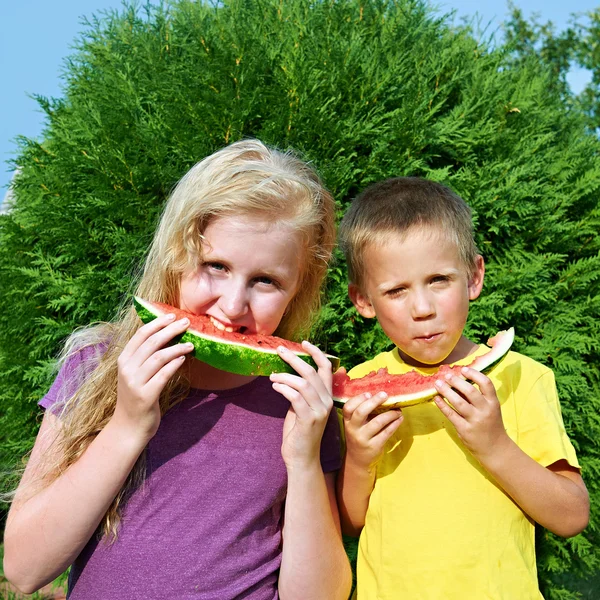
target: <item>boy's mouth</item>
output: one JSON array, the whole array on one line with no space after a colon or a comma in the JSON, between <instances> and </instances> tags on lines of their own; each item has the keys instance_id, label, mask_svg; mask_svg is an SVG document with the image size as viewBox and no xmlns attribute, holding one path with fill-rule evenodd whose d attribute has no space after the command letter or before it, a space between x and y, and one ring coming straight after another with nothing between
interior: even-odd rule
<instances>
[{"instance_id":1,"label":"boy's mouth","mask_svg":"<svg viewBox=\"0 0 600 600\"><path fill-rule=\"evenodd\" d=\"M215 318L211 315L208 315L211 322L216 328L222 331L233 333L244 333L247 328L243 326L239 326L227 325L221 322Z\"/></svg>"},{"instance_id":2,"label":"boy's mouth","mask_svg":"<svg viewBox=\"0 0 600 600\"><path fill-rule=\"evenodd\" d=\"M430 342L438 340L441 335L441 333L433 333L435 334L431 334L420 336L419 335L416 339L420 341Z\"/></svg>"}]
</instances>

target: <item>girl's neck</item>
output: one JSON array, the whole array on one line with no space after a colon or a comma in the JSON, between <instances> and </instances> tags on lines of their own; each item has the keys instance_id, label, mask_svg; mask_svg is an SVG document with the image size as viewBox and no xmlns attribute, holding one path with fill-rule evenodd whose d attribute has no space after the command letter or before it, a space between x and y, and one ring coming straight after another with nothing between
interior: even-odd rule
<instances>
[{"instance_id":1,"label":"girl's neck","mask_svg":"<svg viewBox=\"0 0 600 600\"><path fill-rule=\"evenodd\" d=\"M250 382L256 378L256 376L245 376L231 373L217 369L194 358L188 358L185 364L186 374L191 387L200 389L217 390L224 390L239 387Z\"/></svg>"}]
</instances>

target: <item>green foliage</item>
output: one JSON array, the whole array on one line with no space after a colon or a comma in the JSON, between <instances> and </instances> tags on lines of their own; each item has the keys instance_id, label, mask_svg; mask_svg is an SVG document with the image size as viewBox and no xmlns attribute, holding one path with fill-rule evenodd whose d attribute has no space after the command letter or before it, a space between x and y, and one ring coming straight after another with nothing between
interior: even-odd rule
<instances>
[{"instance_id":1,"label":"green foliage","mask_svg":"<svg viewBox=\"0 0 600 600\"><path fill-rule=\"evenodd\" d=\"M517 61L535 56L552 71L555 77L555 85L562 90L567 103L572 103L586 115L588 127L596 132L600 126L600 40L600 9L596 8L584 14L573 14L569 26L562 31L558 31L552 22L540 23L536 17L528 21L523 17L522 11L511 4L511 17L505 25L506 39ZM592 78L577 95L572 96L567 83L567 73L574 66L588 70Z\"/></svg>"},{"instance_id":2,"label":"green foliage","mask_svg":"<svg viewBox=\"0 0 600 600\"><path fill-rule=\"evenodd\" d=\"M63 99L38 99L48 118L42 141L21 140L14 211L0 218L0 450L5 466L29 446L36 429L36 403L51 382L53 359L62 341L74 327L111 318L135 275L169 190L192 164L221 146L243 137L256 137L283 148L291 146L313 161L339 203L340 214L359 190L382 177L416 174L447 183L473 207L479 246L488 263L484 295L472 307L467 333L479 341L512 324L517 329L517 349L552 367L556 373L567 429L577 448L592 498L592 522L584 534L566 542L541 531L538 544L540 577L547 599L574 597L561 575L569 571L583 579L599 566L600 385L598 368L600 251L598 197L600 186L599 141L586 130L585 117L568 101L554 74L533 54L515 59L514 50L492 49L474 39L469 29L453 29L418 0L380 1L236 0L214 5L185 1L140 12L131 8L91 21L65 68ZM326 307L318 328L320 341L352 366L389 344L379 329L359 318L347 299L345 267L340 257L330 274Z\"/></svg>"}]
</instances>

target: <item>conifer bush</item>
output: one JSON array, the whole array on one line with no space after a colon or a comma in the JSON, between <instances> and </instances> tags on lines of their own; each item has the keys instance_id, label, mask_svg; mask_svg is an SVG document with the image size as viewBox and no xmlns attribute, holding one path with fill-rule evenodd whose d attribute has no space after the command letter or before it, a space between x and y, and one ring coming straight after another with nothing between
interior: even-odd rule
<instances>
[{"instance_id":1,"label":"conifer bush","mask_svg":"<svg viewBox=\"0 0 600 600\"><path fill-rule=\"evenodd\" d=\"M550 366L556 374L567 430L578 452L592 500L592 520L585 533L565 542L542 530L538 537L538 562L543 591L548 599L576 597L577 583L563 578L566 572L583 579L599 569L600 427L599 337L599 141L585 129L584 118L564 100L535 56L515 64L508 50L479 41L467 27L454 28L418 0L378 1L238 0L212 5L185 0L139 10L131 7L90 20L64 68L64 93L60 99L38 98L47 120L41 141L20 139L14 209L0 218L0 456L5 471L31 446L40 417L36 404L51 383L55 356L70 331L93 321L110 319L127 296L169 191L191 165L217 149L241 137L256 137L281 148L291 147L312 160L338 201L340 215L356 193L374 181L390 176L419 175L445 183L462 195L473 208L478 245L488 264L483 296L472 305L467 332L477 341L513 324L517 331L516 349ZM346 296L346 269L340 256L329 277L325 308L315 335L320 343L350 366L389 346L380 329L356 315Z\"/></svg>"}]
</instances>

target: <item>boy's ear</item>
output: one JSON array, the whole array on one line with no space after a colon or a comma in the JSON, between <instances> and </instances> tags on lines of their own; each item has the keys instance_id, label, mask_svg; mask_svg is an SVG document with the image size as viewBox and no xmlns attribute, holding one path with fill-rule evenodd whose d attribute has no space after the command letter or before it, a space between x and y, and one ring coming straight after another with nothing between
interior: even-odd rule
<instances>
[{"instance_id":1,"label":"boy's ear","mask_svg":"<svg viewBox=\"0 0 600 600\"><path fill-rule=\"evenodd\" d=\"M484 258L480 255L477 255L476 260L476 266L469 279L468 286L469 300L474 300L479 297L482 290L484 280L485 268Z\"/></svg>"},{"instance_id":2,"label":"boy's ear","mask_svg":"<svg viewBox=\"0 0 600 600\"><path fill-rule=\"evenodd\" d=\"M373 318L376 316L375 311L368 297L360 289L357 285L350 283L348 289L349 296L353 304L361 316L368 318Z\"/></svg>"}]
</instances>

